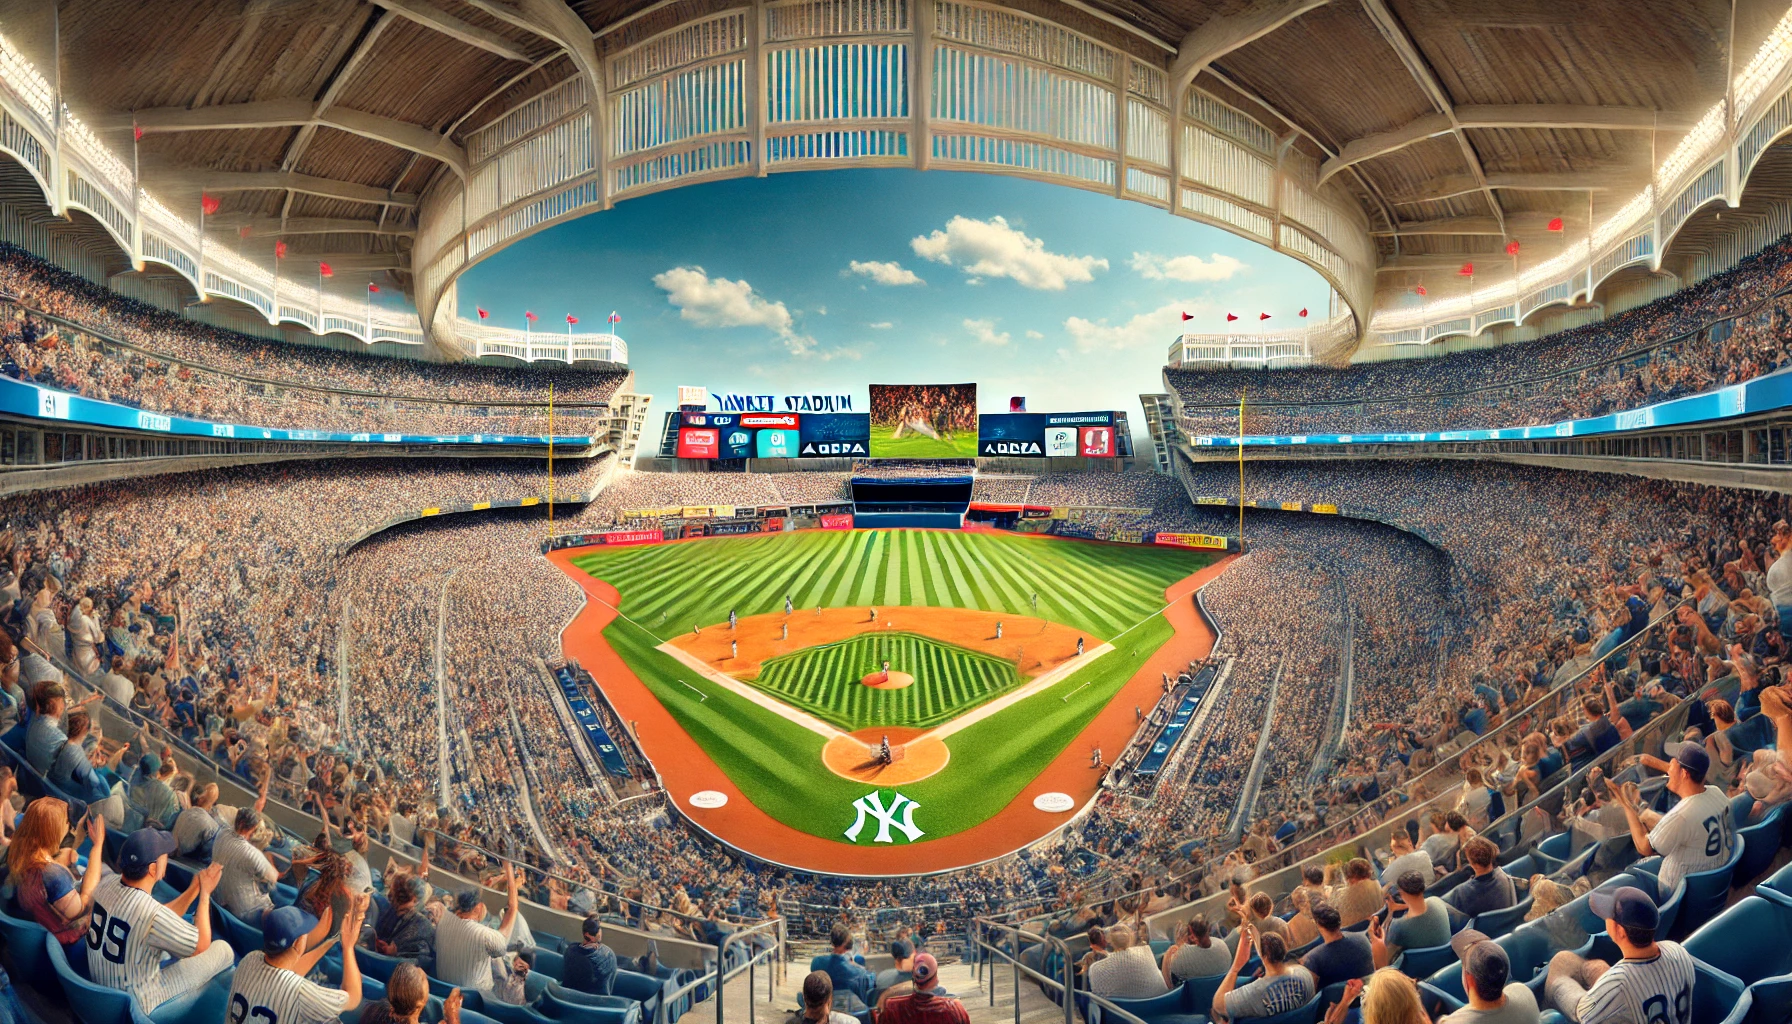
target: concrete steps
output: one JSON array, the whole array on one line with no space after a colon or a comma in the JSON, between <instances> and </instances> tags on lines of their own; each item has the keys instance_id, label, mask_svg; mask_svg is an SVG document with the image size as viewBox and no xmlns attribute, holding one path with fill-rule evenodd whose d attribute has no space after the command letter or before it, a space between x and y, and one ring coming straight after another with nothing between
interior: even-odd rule
<instances>
[{"instance_id":1,"label":"concrete steps","mask_svg":"<svg viewBox=\"0 0 1792 1024\"><path fill-rule=\"evenodd\" d=\"M1036 985L1023 978L1020 985L1018 1010L1012 969L996 968L980 987L974 966L951 961L941 967L942 985L964 1003L974 1024L1058 1024L1064 1020L1064 1009L1041 993ZM756 971L750 998L745 975L732 980L723 992L721 1020L726 1024L784 1024L791 1009L799 1004L802 979L806 973L798 968L809 959L805 956L786 965L781 976L768 983L765 971ZM711 1024L719 1019L714 998L698 1005L681 1020L681 1024ZM988 982L994 980L993 998Z\"/></svg>"}]
</instances>

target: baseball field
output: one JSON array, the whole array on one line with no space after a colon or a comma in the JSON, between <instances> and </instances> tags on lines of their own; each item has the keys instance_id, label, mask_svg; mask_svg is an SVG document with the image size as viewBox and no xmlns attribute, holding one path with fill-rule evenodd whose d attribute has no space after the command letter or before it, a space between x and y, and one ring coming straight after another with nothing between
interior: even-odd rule
<instances>
[{"instance_id":1,"label":"baseball field","mask_svg":"<svg viewBox=\"0 0 1792 1024\"><path fill-rule=\"evenodd\" d=\"M1176 622L1193 622L1186 583L1217 556L1179 549L1093 543L985 532L874 530L803 532L556 552L554 560L586 577L597 618L576 620L566 636L567 651L583 660L619 658L617 679L592 670L622 714L664 709L681 735L671 736L636 720L637 736L676 799L690 796L702 776L779 824L840 850L912 843L915 852L993 820L1051 765L1080 765L1078 805L1100 774L1088 768L1092 747L1070 746L1123 689L1149 704L1158 674L1195 655L1160 650L1180 632ZM685 808L695 821L740 848L783 863L800 862L762 833L726 835L732 812ZM869 795L884 809L905 802L916 836L864 827L849 839ZM1116 755L1134 717L1130 702L1106 730ZM1005 834L989 839L991 857L1025 842ZM892 742L895 764L873 764L882 739ZM901 688L877 688L886 661ZM584 633L602 621L602 650ZM653 703L631 705L635 684ZM862 764L841 766L843 746ZM678 755L692 742L702 758Z\"/></svg>"}]
</instances>

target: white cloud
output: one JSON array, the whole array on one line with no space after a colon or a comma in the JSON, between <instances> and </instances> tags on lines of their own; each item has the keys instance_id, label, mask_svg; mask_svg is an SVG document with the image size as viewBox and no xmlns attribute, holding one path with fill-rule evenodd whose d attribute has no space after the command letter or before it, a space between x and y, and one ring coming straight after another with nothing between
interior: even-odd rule
<instances>
[{"instance_id":1,"label":"white cloud","mask_svg":"<svg viewBox=\"0 0 1792 1024\"><path fill-rule=\"evenodd\" d=\"M1024 332L1027 338L1035 340L1042 340L1045 336L1044 334L1035 330L1029 329Z\"/></svg>"},{"instance_id":2,"label":"white cloud","mask_svg":"<svg viewBox=\"0 0 1792 1024\"><path fill-rule=\"evenodd\" d=\"M1064 328L1081 352L1126 350L1133 349L1166 348L1181 331L1181 314L1186 311L1208 308L1206 303L1172 302L1149 312L1136 314L1123 324L1110 325L1105 318L1093 321L1073 316L1064 321Z\"/></svg>"},{"instance_id":3,"label":"white cloud","mask_svg":"<svg viewBox=\"0 0 1792 1024\"><path fill-rule=\"evenodd\" d=\"M666 292L669 303L680 309L680 319L705 328L760 327L767 329L794 355L805 355L814 349L816 340L795 330L793 317L783 302L768 300L754 291L749 282L709 276L701 266L680 266L655 275L653 283Z\"/></svg>"},{"instance_id":4,"label":"white cloud","mask_svg":"<svg viewBox=\"0 0 1792 1024\"><path fill-rule=\"evenodd\" d=\"M975 340L982 344L994 346L1004 346L1010 344L1011 336L1008 332L999 332L995 330L996 321L989 319L964 319L962 324Z\"/></svg>"},{"instance_id":5,"label":"white cloud","mask_svg":"<svg viewBox=\"0 0 1792 1024\"><path fill-rule=\"evenodd\" d=\"M975 278L1009 278L1024 287L1036 290L1064 290L1068 284L1092 282L1094 272L1108 270L1108 260L1099 257L1062 255L1045 250L1044 242L1011 227L1001 215L984 222L954 215L945 228L911 240L911 249L924 259L960 268L965 274Z\"/></svg>"},{"instance_id":6,"label":"white cloud","mask_svg":"<svg viewBox=\"0 0 1792 1024\"><path fill-rule=\"evenodd\" d=\"M1144 279L1156 281L1167 280L1192 283L1228 280L1247 267L1239 259L1219 253L1213 253L1208 261L1194 255L1164 257L1149 253L1134 252L1128 265Z\"/></svg>"},{"instance_id":7,"label":"white cloud","mask_svg":"<svg viewBox=\"0 0 1792 1024\"><path fill-rule=\"evenodd\" d=\"M849 265L851 272L869 278L880 285L893 286L924 285L925 281L896 262L860 261L853 260Z\"/></svg>"},{"instance_id":8,"label":"white cloud","mask_svg":"<svg viewBox=\"0 0 1792 1024\"><path fill-rule=\"evenodd\" d=\"M888 321L874 322L865 324L866 328L877 330L887 330L893 328L893 323Z\"/></svg>"}]
</instances>

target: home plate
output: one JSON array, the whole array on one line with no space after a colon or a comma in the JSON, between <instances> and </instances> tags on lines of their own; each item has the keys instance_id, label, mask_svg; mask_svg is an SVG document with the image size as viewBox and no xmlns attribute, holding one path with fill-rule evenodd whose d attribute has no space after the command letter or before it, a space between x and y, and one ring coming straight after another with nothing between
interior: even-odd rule
<instances>
[{"instance_id":1,"label":"home plate","mask_svg":"<svg viewBox=\"0 0 1792 1024\"><path fill-rule=\"evenodd\" d=\"M717 809L727 804L728 796L724 793L713 790L702 790L692 794L688 799L689 804L694 807L702 809Z\"/></svg>"},{"instance_id":2,"label":"home plate","mask_svg":"<svg viewBox=\"0 0 1792 1024\"><path fill-rule=\"evenodd\" d=\"M1045 792L1034 798L1033 805L1037 810L1052 813L1063 813L1073 810L1075 806L1075 801L1070 795L1062 792Z\"/></svg>"}]
</instances>

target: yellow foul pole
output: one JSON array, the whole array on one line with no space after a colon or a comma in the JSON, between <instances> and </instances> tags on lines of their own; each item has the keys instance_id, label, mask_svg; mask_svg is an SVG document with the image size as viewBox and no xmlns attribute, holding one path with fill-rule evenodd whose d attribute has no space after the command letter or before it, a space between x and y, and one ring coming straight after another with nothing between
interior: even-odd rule
<instances>
[{"instance_id":1,"label":"yellow foul pole","mask_svg":"<svg viewBox=\"0 0 1792 1024\"><path fill-rule=\"evenodd\" d=\"M554 383L551 379L548 383L548 542L554 541Z\"/></svg>"},{"instance_id":2,"label":"yellow foul pole","mask_svg":"<svg viewBox=\"0 0 1792 1024\"><path fill-rule=\"evenodd\" d=\"M1239 547L1241 554L1244 547L1244 509L1245 505L1244 448L1245 420L1245 391L1241 390L1238 425L1238 459L1239 481L1238 495L1239 517L1238 529Z\"/></svg>"}]
</instances>

